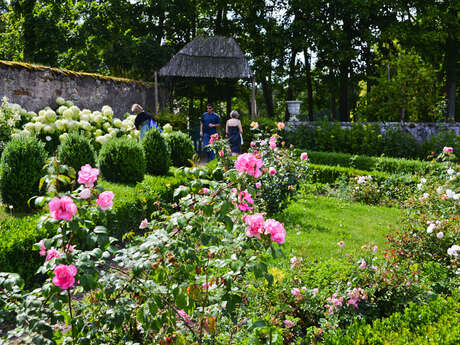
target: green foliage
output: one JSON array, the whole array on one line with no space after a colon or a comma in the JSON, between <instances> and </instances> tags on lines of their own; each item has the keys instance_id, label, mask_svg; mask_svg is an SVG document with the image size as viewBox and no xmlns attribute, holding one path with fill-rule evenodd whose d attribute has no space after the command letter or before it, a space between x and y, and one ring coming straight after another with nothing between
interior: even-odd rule
<instances>
[{"instance_id":1,"label":"green foliage","mask_svg":"<svg viewBox=\"0 0 460 345\"><path fill-rule=\"evenodd\" d=\"M33 244L44 238L54 235L54 232L45 228L37 229L37 226L40 216L35 216L17 217L7 217L0 220L0 267L3 272L12 272L20 274L25 281L27 286L34 285L39 279L35 274L42 261L37 251L32 251Z\"/></svg>"},{"instance_id":2,"label":"green foliage","mask_svg":"<svg viewBox=\"0 0 460 345\"><path fill-rule=\"evenodd\" d=\"M327 183L331 184L335 183L337 179L343 176L350 177L359 176L363 176L367 175L372 176L375 180L380 182L388 178L389 174L384 172L374 171L373 172L360 170L352 168L314 164L309 164L308 175L313 183Z\"/></svg>"},{"instance_id":3,"label":"green foliage","mask_svg":"<svg viewBox=\"0 0 460 345\"><path fill-rule=\"evenodd\" d=\"M19 210L24 210L28 208L28 199L39 194L38 186L40 178L45 174L42 169L46 161L47 155L44 145L35 138L27 137L18 137L10 141L7 145L2 155L0 163L0 190L2 199L5 204L12 205Z\"/></svg>"},{"instance_id":4,"label":"green foliage","mask_svg":"<svg viewBox=\"0 0 460 345\"><path fill-rule=\"evenodd\" d=\"M103 144L98 157L98 162L101 172L105 179L115 182L134 183L142 180L143 179L146 167L146 161L144 152L141 145L136 140L127 138L113 138Z\"/></svg>"},{"instance_id":5,"label":"green foliage","mask_svg":"<svg viewBox=\"0 0 460 345\"><path fill-rule=\"evenodd\" d=\"M165 140L158 130L154 129L150 129L145 135L143 139L142 144L145 152L146 164L146 171L151 174L156 175L164 175L168 172L171 162L169 148Z\"/></svg>"},{"instance_id":6,"label":"green foliage","mask_svg":"<svg viewBox=\"0 0 460 345\"><path fill-rule=\"evenodd\" d=\"M362 96L357 105L356 114L360 121L407 121L418 122L423 121L427 122L436 120L438 114L435 106L440 97L439 88L437 85L437 78L435 69L426 62L413 50L407 51L403 50L398 44L394 44L398 55L387 58L380 58L378 69L379 75L376 81L376 85L372 86L370 94Z\"/></svg>"},{"instance_id":7,"label":"green foliage","mask_svg":"<svg viewBox=\"0 0 460 345\"><path fill-rule=\"evenodd\" d=\"M390 317L376 320L371 324L367 324L363 321L356 321L347 329L325 335L321 343L325 345L351 345L357 342L364 345L382 345L390 343L397 345L433 345L438 344L453 345L457 344L460 337L460 327L458 321L460 314L460 302L458 294L448 298L438 297L437 299L422 305L414 303L402 312L393 313Z\"/></svg>"},{"instance_id":8,"label":"green foliage","mask_svg":"<svg viewBox=\"0 0 460 345\"><path fill-rule=\"evenodd\" d=\"M459 160L460 156L458 153L460 153L460 136L455 134L452 130L444 129L439 132L435 135L431 137L426 141L422 144L422 148L424 157L436 156L442 152L443 147L448 146L446 147L451 147L454 149L454 153L458 156L457 161Z\"/></svg>"},{"instance_id":9,"label":"green foliage","mask_svg":"<svg viewBox=\"0 0 460 345\"><path fill-rule=\"evenodd\" d=\"M412 135L408 132L397 128L386 130L383 136L383 144L382 153L390 157L403 157L411 159L415 158L420 157L420 145Z\"/></svg>"},{"instance_id":10,"label":"green foliage","mask_svg":"<svg viewBox=\"0 0 460 345\"><path fill-rule=\"evenodd\" d=\"M309 161L314 164L347 167L368 171L380 171L394 174L401 173L415 174L416 173L425 174L431 172L439 171L442 169L441 165L436 163L416 160L409 160L401 158L375 157L363 155L354 155L342 153L326 152L308 151ZM296 150L300 154L301 150Z\"/></svg>"},{"instance_id":11,"label":"green foliage","mask_svg":"<svg viewBox=\"0 0 460 345\"><path fill-rule=\"evenodd\" d=\"M95 152L93 146L88 138L85 136L76 132L72 132L67 136L65 137L61 144L58 148L58 158L62 163L67 165L73 168L78 172L83 165L88 164L94 167L95 165Z\"/></svg>"},{"instance_id":12,"label":"green foliage","mask_svg":"<svg viewBox=\"0 0 460 345\"><path fill-rule=\"evenodd\" d=\"M155 115L155 117L161 127L169 123L172 127L174 131L180 131L184 133L187 133L187 117L186 115L182 113L177 114L169 113L164 113L166 112Z\"/></svg>"},{"instance_id":13,"label":"green foliage","mask_svg":"<svg viewBox=\"0 0 460 345\"><path fill-rule=\"evenodd\" d=\"M163 136L166 140L171 152L171 157L172 165L176 167L189 166L190 164L189 160L193 158L194 152L195 154L193 143L190 137L186 133L175 131L169 134L164 134Z\"/></svg>"}]
</instances>

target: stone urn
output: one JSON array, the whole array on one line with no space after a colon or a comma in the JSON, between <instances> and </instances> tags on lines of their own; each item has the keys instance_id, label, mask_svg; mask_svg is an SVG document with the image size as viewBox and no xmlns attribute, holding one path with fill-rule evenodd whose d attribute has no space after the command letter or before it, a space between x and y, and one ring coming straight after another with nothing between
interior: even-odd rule
<instances>
[{"instance_id":1,"label":"stone urn","mask_svg":"<svg viewBox=\"0 0 460 345\"><path fill-rule=\"evenodd\" d=\"M291 101L286 101L286 102L288 109L289 114L291 115L290 122L297 122L299 121L296 116L300 114L300 106L302 102L303 101L295 100L289 100Z\"/></svg>"}]
</instances>

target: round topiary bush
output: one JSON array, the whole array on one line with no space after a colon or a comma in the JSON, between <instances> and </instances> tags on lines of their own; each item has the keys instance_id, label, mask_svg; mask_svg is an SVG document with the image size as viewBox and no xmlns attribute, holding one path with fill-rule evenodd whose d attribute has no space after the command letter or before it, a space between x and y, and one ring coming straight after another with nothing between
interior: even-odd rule
<instances>
[{"instance_id":1,"label":"round topiary bush","mask_svg":"<svg viewBox=\"0 0 460 345\"><path fill-rule=\"evenodd\" d=\"M98 160L98 164L101 172L104 178L112 182L133 183L143 180L146 168L146 161L144 152L142 146L135 139L125 138L113 138L103 144L99 153Z\"/></svg>"},{"instance_id":2,"label":"round topiary bush","mask_svg":"<svg viewBox=\"0 0 460 345\"><path fill-rule=\"evenodd\" d=\"M47 153L45 149L45 145L34 137L23 137L21 136L13 139L7 144L2 154L0 162L0 189L2 200L4 204L11 205L18 210L25 210L29 208L28 201L31 197L38 195L39 191L38 188L40 179L44 174L43 167L46 163Z\"/></svg>"},{"instance_id":3,"label":"round topiary bush","mask_svg":"<svg viewBox=\"0 0 460 345\"><path fill-rule=\"evenodd\" d=\"M168 173L170 164L170 155L169 148L165 140L158 130L154 129L150 129L146 134L143 139L142 144L144 148L147 166L146 169L148 173L155 175L165 175Z\"/></svg>"},{"instance_id":4,"label":"round topiary bush","mask_svg":"<svg viewBox=\"0 0 460 345\"><path fill-rule=\"evenodd\" d=\"M73 168L78 172L83 165L88 164L95 167L95 151L90 139L83 135L75 132L73 132L64 138L61 144L58 148L58 158L62 163L67 165Z\"/></svg>"},{"instance_id":5,"label":"round topiary bush","mask_svg":"<svg viewBox=\"0 0 460 345\"><path fill-rule=\"evenodd\" d=\"M190 137L186 134L182 132L177 131L171 133L164 136L169 146L171 153L171 159L172 165L176 167L189 166L190 164L189 160L192 159L194 152L194 148L193 143Z\"/></svg>"}]
</instances>

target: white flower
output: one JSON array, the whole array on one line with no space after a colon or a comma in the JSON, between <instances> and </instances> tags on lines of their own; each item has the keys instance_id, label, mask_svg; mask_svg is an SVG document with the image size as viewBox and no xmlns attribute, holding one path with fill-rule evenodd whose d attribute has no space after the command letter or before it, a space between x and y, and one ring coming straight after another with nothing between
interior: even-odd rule
<instances>
[{"instance_id":1,"label":"white flower","mask_svg":"<svg viewBox=\"0 0 460 345\"><path fill-rule=\"evenodd\" d=\"M442 194L443 190L442 186L439 186L436 190L436 191L438 194Z\"/></svg>"},{"instance_id":2,"label":"white flower","mask_svg":"<svg viewBox=\"0 0 460 345\"><path fill-rule=\"evenodd\" d=\"M430 224L427 228L427 233L431 234L434 230L436 227L436 225L432 223L433 224Z\"/></svg>"},{"instance_id":3,"label":"white flower","mask_svg":"<svg viewBox=\"0 0 460 345\"><path fill-rule=\"evenodd\" d=\"M460 246L456 245L454 245L448 249L447 252L449 256L452 256L457 257L460 251Z\"/></svg>"},{"instance_id":4,"label":"white flower","mask_svg":"<svg viewBox=\"0 0 460 345\"><path fill-rule=\"evenodd\" d=\"M445 191L447 198L452 198L456 195L455 194L452 190L448 189Z\"/></svg>"},{"instance_id":5,"label":"white flower","mask_svg":"<svg viewBox=\"0 0 460 345\"><path fill-rule=\"evenodd\" d=\"M440 239L442 239L444 237L444 233L442 232L438 232L437 234L437 238Z\"/></svg>"},{"instance_id":6,"label":"white flower","mask_svg":"<svg viewBox=\"0 0 460 345\"><path fill-rule=\"evenodd\" d=\"M83 199L88 199L91 195L91 190L88 188L83 189L79 194L79 197Z\"/></svg>"},{"instance_id":7,"label":"white flower","mask_svg":"<svg viewBox=\"0 0 460 345\"><path fill-rule=\"evenodd\" d=\"M447 171L447 174L452 175L456 172L451 168L450 167Z\"/></svg>"},{"instance_id":8,"label":"white flower","mask_svg":"<svg viewBox=\"0 0 460 345\"><path fill-rule=\"evenodd\" d=\"M48 140L48 142L52 140L53 139L49 136L46 136L45 138L47 142Z\"/></svg>"},{"instance_id":9,"label":"white flower","mask_svg":"<svg viewBox=\"0 0 460 345\"><path fill-rule=\"evenodd\" d=\"M420 200L425 200L429 198L429 193L424 193L422 197L420 197Z\"/></svg>"},{"instance_id":10,"label":"white flower","mask_svg":"<svg viewBox=\"0 0 460 345\"><path fill-rule=\"evenodd\" d=\"M454 195L453 198L455 200L459 200L460 198L460 193L458 193Z\"/></svg>"},{"instance_id":11,"label":"white flower","mask_svg":"<svg viewBox=\"0 0 460 345\"><path fill-rule=\"evenodd\" d=\"M146 219L142 220L142 221L139 226L139 229L146 229L148 227L148 223L147 219Z\"/></svg>"},{"instance_id":12,"label":"white flower","mask_svg":"<svg viewBox=\"0 0 460 345\"><path fill-rule=\"evenodd\" d=\"M421 178L420 181L422 183L426 183L427 182L426 178Z\"/></svg>"},{"instance_id":13,"label":"white flower","mask_svg":"<svg viewBox=\"0 0 460 345\"><path fill-rule=\"evenodd\" d=\"M421 190L423 185L424 184L420 183L418 184L417 185L417 189L420 190Z\"/></svg>"}]
</instances>

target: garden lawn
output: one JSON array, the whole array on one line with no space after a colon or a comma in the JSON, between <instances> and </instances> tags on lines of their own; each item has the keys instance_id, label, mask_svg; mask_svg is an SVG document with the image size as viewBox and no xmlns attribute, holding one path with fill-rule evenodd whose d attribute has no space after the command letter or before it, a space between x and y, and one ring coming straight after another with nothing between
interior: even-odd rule
<instances>
[{"instance_id":1,"label":"garden lawn","mask_svg":"<svg viewBox=\"0 0 460 345\"><path fill-rule=\"evenodd\" d=\"M306 196L290 204L280 216L280 220L284 222L287 232L286 241L283 246L284 252L288 257L296 256L311 260L322 259L327 259L338 255L340 250L350 253L360 251L363 244L375 244L380 248L385 247L386 234L399 227L404 211L400 209L384 207L372 206L319 196ZM337 243L344 240L345 246L341 249Z\"/></svg>"}]
</instances>

